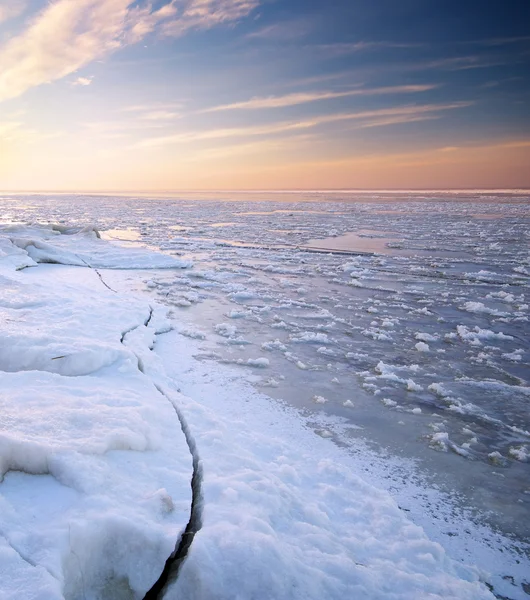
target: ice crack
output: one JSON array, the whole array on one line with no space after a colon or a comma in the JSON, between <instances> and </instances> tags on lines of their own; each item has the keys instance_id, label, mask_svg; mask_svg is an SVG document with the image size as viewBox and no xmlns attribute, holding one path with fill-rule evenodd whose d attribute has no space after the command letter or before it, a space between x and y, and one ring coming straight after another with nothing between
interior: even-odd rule
<instances>
[{"instance_id":1,"label":"ice crack","mask_svg":"<svg viewBox=\"0 0 530 600\"><path fill-rule=\"evenodd\" d=\"M78 255L76 255L87 267L95 272L104 286L111 291L115 293L117 293L117 291L115 290L106 283L104 279L99 270L88 263L88 262Z\"/></svg>"},{"instance_id":2,"label":"ice crack","mask_svg":"<svg viewBox=\"0 0 530 600\"><path fill-rule=\"evenodd\" d=\"M189 521L174 551L167 559L163 570L159 578L145 595L143 600L157 600L163 598L167 585L177 579L181 567L187 556L195 535L202 528L202 467L196 444L185 419L174 403L158 384L154 384L157 389L173 406L178 418L189 449L192 457L193 471L191 482L192 496L192 501Z\"/></svg>"},{"instance_id":3,"label":"ice crack","mask_svg":"<svg viewBox=\"0 0 530 600\"><path fill-rule=\"evenodd\" d=\"M202 526L202 467L195 440L192 435L189 427L182 413L161 386L151 380L158 392L167 399L174 408L192 458L192 476L191 481L192 499L190 511L190 517L185 529L177 543L174 550L165 562L164 568L158 579L146 594L143 600L157 600L163 598L167 585L177 579L180 569L187 556L195 535ZM127 335L143 325L137 325L122 333L121 342L123 345ZM138 370L147 377L141 356L136 353L138 361ZM142 323L146 328L152 320L154 310L151 306L147 319Z\"/></svg>"}]
</instances>

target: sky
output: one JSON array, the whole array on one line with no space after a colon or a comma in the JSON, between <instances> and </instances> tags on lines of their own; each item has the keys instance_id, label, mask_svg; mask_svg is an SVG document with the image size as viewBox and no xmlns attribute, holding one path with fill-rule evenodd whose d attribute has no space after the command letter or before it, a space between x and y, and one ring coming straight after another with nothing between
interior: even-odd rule
<instances>
[{"instance_id":1,"label":"sky","mask_svg":"<svg viewBox=\"0 0 530 600\"><path fill-rule=\"evenodd\" d=\"M203 189L365 189L530 188L530 2L526 0L45 0L0 0L0 189L47 191L157 191Z\"/></svg>"}]
</instances>

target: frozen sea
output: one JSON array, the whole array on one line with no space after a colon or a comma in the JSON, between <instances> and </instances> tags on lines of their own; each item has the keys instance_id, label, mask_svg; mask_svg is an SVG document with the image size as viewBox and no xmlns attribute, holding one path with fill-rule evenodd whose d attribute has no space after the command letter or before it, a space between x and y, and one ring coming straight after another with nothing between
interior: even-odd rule
<instances>
[{"instance_id":1,"label":"frozen sea","mask_svg":"<svg viewBox=\"0 0 530 600\"><path fill-rule=\"evenodd\" d=\"M194 263L192 270L150 269L133 278L124 270L104 271L105 280L116 289L129 284L169 308L185 348L207 370L227 364L258 391L297 411L318 436L345 450L373 483L390 491L411 518L462 560L477 553L474 542L497 547L510 543L526 562L530 540L530 195L523 192L399 193L312 192L232 192L154 196L54 194L3 194L0 198L0 223L43 223L73 227L94 225L104 238L126 247L147 247ZM506 597L522 598L530 591L512 583L507 572ZM474 524L467 531L460 523Z\"/></svg>"}]
</instances>

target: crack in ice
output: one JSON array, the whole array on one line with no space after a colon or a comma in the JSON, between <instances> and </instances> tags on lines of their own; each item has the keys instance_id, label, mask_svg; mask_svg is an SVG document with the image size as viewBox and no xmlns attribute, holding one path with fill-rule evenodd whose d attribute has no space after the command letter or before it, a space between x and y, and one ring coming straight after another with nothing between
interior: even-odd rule
<instances>
[{"instance_id":1,"label":"crack in ice","mask_svg":"<svg viewBox=\"0 0 530 600\"><path fill-rule=\"evenodd\" d=\"M193 470L191 482L192 496L192 501L189 521L174 551L167 559L163 570L159 578L146 594L143 600L156 600L163 597L168 584L174 582L178 577L180 570L188 554L195 535L202 528L202 467L196 444L185 418L175 404L159 385L154 384L156 388L172 405L177 415L192 458Z\"/></svg>"},{"instance_id":2,"label":"crack in ice","mask_svg":"<svg viewBox=\"0 0 530 600\"><path fill-rule=\"evenodd\" d=\"M173 408L177 416L192 459L192 473L191 482L192 500L190 510L190 518L182 534L176 544L174 550L166 560L164 567L158 579L147 592L143 600L157 600L163 596L168 585L177 579L180 569L187 556L195 535L202 528L202 467L195 440L183 415L165 391L146 374L142 358L131 347L130 349L137 357L139 371L149 378L159 393L166 398ZM150 306L149 317L141 324L137 325L122 333L121 343L125 345L125 340L128 335L142 326L147 327L152 320L154 309Z\"/></svg>"}]
</instances>

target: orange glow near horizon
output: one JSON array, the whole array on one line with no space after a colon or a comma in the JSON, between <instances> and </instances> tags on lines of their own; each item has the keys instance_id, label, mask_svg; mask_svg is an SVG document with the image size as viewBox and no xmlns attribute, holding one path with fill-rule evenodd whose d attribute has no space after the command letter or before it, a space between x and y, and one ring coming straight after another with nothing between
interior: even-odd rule
<instances>
[{"instance_id":1,"label":"orange glow near horizon","mask_svg":"<svg viewBox=\"0 0 530 600\"><path fill-rule=\"evenodd\" d=\"M354 9L367 14L365 27L354 28L351 2L317 3L301 13L299 3L267 3L262 0L55 0L11 0L0 14L0 190L112 191L216 189L404 188L530 188L530 114L528 110L528 64L530 37L521 34L515 15L499 34L492 37L488 19L480 26L474 15L471 30L457 32L431 15L439 10L417 0L414 10L389 2L385 10L396 15L396 28L384 26L369 2ZM405 17L418 19L418 27L401 29Z\"/></svg>"},{"instance_id":2,"label":"orange glow near horizon","mask_svg":"<svg viewBox=\"0 0 530 600\"><path fill-rule=\"evenodd\" d=\"M35 148L29 157L20 153L6 157L0 154L0 174L3 190L44 191L140 191L246 189L449 189L483 188L487 189L530 188L530 142L507 142L483 146L441 148L414 152L364 156L360 155L332 160L320 159L298 160L295 152L274 153L265 145L264 152L259 152L259 146L253 154L227 153L210 156L199 153L186 156L160 156L160 151L150 160L145 151L105 156L83 155L50 155Z\"/></svg>"}]
</instances>

